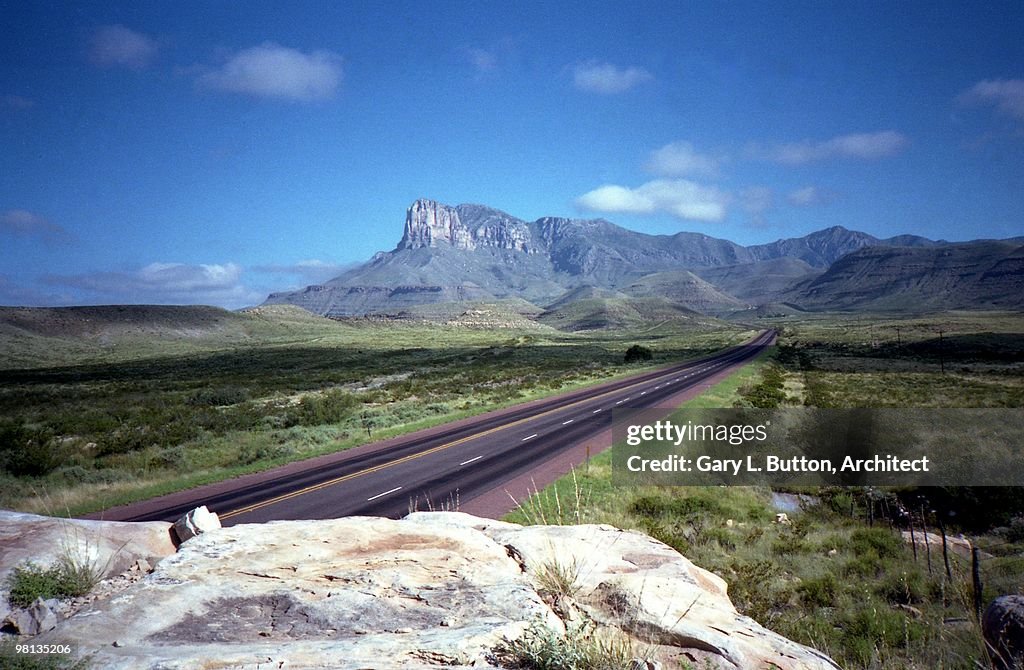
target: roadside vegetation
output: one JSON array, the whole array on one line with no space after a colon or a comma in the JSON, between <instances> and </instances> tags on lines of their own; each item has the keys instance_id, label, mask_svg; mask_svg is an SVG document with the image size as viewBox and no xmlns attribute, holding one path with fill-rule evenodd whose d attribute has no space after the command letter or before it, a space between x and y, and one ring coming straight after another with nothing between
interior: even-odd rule
<instances>
[{"instance_id":1,"label":"roadside vegetation","mask_svg":"<svg viewBox=\"0 0 1024 670\"><path fill-rule=\"evenodd\" d=\"M614 487L611 482L611 457L608 451L523 503L506 519L520 523L606 523L647 533L676 549L699 566L723 576L738 610L778 633L828 653L844 668L905 670L989 668L975 608L970 548L941 552L940 523L952 542L959 533L980 550L981 605L1000 594L1024 594L1024 496L1016 488L908 489L897 491L839 487L783 492L751 487ZM955 313L901 320L860 317L815 316L775 321L782 333L776 349L695 399L689 407L768 407L791 406L844 407L1023 407L1024 399L1024 317L1019 315ZM902 535L909 521L894 512L902 506L916 526L917 550ZM922 527L926 528L934 544L922 543ZM777 512L786 512L789 522L777 523Z\"/></svg>"},{"instance_id":2,"label":"roadside vegetation","mask_svg":"<svg viewBox=\"0 0 1024 670\"><path fill-rule=\"evenodd\" d=\"M711 352L749 337L754 331L713 323L632 333L564 333L548 328L476 328L412 321L356 319L341 322L271 310L264 312L260 332L242 331L231 315L225 335L166 341L135 334L121 336L86 363L68 364L69 350L55 339L52 365L45 362L47 338L0 339L0 350L32 351L31 362L0 370L0 507L38 513L58 509L77 514L353 446L508 405ZM652 358L625 362L625 351L640 345Z\"/></svg>"}]
</instances>

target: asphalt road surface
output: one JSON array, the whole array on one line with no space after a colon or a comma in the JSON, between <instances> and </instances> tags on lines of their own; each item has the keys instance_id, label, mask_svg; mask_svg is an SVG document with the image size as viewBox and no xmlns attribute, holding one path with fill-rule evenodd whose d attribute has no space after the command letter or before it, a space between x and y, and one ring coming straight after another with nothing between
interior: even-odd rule
<instances>
[{"instance_id":1,"label":"asphalt road surface","mask_svg":"<svg viewBox=\"0 0 1024 670\"><path fill-rule=\"evenodd\" d=\"M90 515L94 518L131 521L172 520L202 504L218 514L225 525L286 519L317 519L364 515L398 518L414 510L464 508L468 502L501 489L506 483L543 468L544 464L599 434L608 435L614 409L665 407L685 389L693 389L752 359L774 340L774 332L765 331L748 343L703 358L585 389L520 405L354 449Z\"/></svg>"}]
</instances>

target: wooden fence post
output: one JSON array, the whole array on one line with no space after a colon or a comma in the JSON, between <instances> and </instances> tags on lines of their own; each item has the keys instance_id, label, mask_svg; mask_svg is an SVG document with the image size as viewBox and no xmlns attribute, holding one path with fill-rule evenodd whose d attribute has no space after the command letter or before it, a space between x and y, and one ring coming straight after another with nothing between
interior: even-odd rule
<instances>
[{"instance_id":1,"label":"wooden fence post","mask_svg":"<svg viewBox=\"0 0 1024 670\"><path fill-rule=\"evenodd\" d=\"M947 579L952 580L952 576L948 554L947 537L944 525L940 518L939 523L940 531L942 535L942 543L943 557Z\"/></svg>"},{"instance_id":2,"label":"wooden fence post","mask_svg":"<svg viewBox=\"0 0 1024 670\"><path fill-rule=\"evenodd\" d=\"M972 546L972 573L974 597L974 606L976 615L979 622L981 622L983 597L982 596L983 586L981 578L979 550L977 546Z\"/></svg>"}]
</instances>

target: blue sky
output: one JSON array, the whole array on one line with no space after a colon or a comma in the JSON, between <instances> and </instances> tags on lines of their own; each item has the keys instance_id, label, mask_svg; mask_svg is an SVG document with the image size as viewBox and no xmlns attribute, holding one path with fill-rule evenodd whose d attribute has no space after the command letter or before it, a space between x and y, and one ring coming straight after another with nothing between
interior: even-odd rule
<instances>
[{"instance_id":1,"label":"blue sky","mask_svg":"<svg viewBox=\"0 0 1024 670\"><path fill-rule=\"evenodd\" d=\"M260 302L267 292L313 284L398 243L407 206L418 197L487 204L529 221L544 216L603 217L631 229L657 234L696 231L750 245L839 225L884 237L905 232L951 240L1024 235L1024 5L1007 3L677 3L304 2L294 3L160 2L0 2L0 304L209 303L233 308Z\"/></svg>"}]
</instances>

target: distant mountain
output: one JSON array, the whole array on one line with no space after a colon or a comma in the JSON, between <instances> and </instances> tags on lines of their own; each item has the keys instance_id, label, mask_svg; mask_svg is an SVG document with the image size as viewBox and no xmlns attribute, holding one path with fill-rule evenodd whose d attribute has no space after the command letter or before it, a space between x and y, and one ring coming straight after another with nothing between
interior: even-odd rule
<instances>
[{"instance_id":1,"label":"distant mountain","mask_svg":"<svg viewBox=\"0 0 1024 670\"><path fill-rule=\"evenodd\" d=\"M758 305L771 302L793 287L798 282L816 277L822 273L823 269L813 267L806 262L797 258L784 257L741 264L696 269L695 274L725 293L745 302Z\"/></svg>"},{"instance_id":2,"label":"distant mountain","mask_svg":"<svg viewBox=\"0 0 1024 670\"><path fill-rule=\"evenodd\" d=\"M40 307L0 307L0 368L8 369L111 361L231 350L242 344L284 342L294 342L299 332L315 340L344 332L345 326L293 306L279 305L236 311L207 306L149 305L108 305L46 308Z\"/></svg>"},{"instance_id":3,"label":"distant mountain","mask_svg":"<svg viewBox=\"0 0 1024 670\"><path fill-rule=\"evenodd\" d=\"M803 265L751 266L745 271L737 268L777 259L792 259L822 270L849 252L882 242L870 235L835 227L802 237L749 247L697 233L682 232L674 235L651 235L627 230L602 219L586 220L545 217L529 223L487 206L467 204L454 207L421 198L407 210L403 236L394 251L377 253L371 260L323 284L296 291L271 294L265 302L295 304L321 315L346 316L374 313L395 314L416 305L468 301L488 301L519 298L541 305L550 304L572 290L585 286L642 297L666 297L684 307L711 312L745 307L749 301L698 276L702 269L732 267L725 284L757 299L751 283L760 270L774 266L778 273L800 279L810 272ZM907 236L898 243L922 246L937 244L924 238ZM774 277L769 292L773 297L781 277ZM655 273L677 273L646 280Z\"/></svg>"},{"instance_id":4,"label":"distant mountain","mask_svg":"<svg viewBox=\"0 0 1024 670\"><path fill-rule=\"evenodd\" d=\"M691 325L706 322L708 318L667 299L659 297L627 298L593 297L564 303L539 315L536 320L545 325L569 332L637 327L646 324L684 324Z\"/></svg>"},{"instance_id":5,"label":"distant mountain","mask_svg":"<svg viewBox=\"0 0 1024 670\"><path fill-rule=\"evenodd\" d=\"M746 303L724 293L711 284L689 271L658 272L643 276L622 290L631 296L652 298L657 297L666 298L677 304L701 313L708 314L726 312L747 307Z\"/></svg>"},{"instance_id":6,"label":"distant mountain","mask_svg":"<svg viewBox=\"0 0 1024 670\"><path fill-rule=\"evenodd\" d=\"M787 300L805 308L839 310L918 310L941 309L1024 308L1024 247L1017 241L977 241L973 242L919 247L868 247L844 256L818 277L798 284L788 295Z\"/></svg>"},{"instance_id":7,"label":"distant mountain","mask_svg":"<svg viewBox=\"0 0 1024 670\"><path fill-rule=\"evenodd\" d=\"M922 237L911 235L903 235L883 240L862 232L848 230L840 226L835 226L798 238L781 239L775 242L749 247L756 260L765 260L779 258L790 258L800 260L815 268L826 268L840 258L861 248L880 245L895 246L933 246L940 243Z\"/></svg>"}]
</instances>

